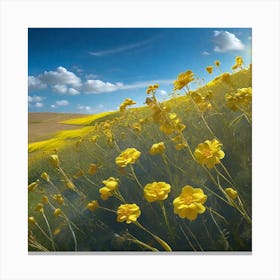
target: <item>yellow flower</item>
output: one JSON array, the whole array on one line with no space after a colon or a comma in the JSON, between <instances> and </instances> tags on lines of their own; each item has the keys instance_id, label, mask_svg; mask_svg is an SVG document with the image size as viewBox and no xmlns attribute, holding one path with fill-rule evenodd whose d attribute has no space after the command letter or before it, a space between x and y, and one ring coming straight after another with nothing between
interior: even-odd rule
<instances>
[{"instance_id":1,"label":"yellow flower","mask_svg":"<svg viewBox=\"0 0 280 280\"><path fill-rule=\"evenodd\" d=\"M238 192L235 190L231 188L226 188L225 191L228 196L232 199L236 199L238 195Z\"/></svg>"},{"instance_id":2,"label":"yellow flower","mask_svg":"<svg viewBox=\"0 0 280 280\"><path fill-rule=\"evenodd\" d=\"M89 174L92 175L96 174L98 167L98 165L94 164L90 164L88 171Z\"/></svg>"},{"instance_id":3,"label":"yellow flower","mask_svg":"<svg viewBox=\"0 0 280 280\"><path fill-rule=\"evenodd\" d=\"M54 211L54 216L57 217L62 213L62 210L60 208L56 208Z\"/></svg>"},{"instance_id":4,"label":"yellow flower","mask_svg":"<svg viewBox=\"0 0 280 280\"><path fill-rule=\"evenodd\" d=\"M123 204L118 207L117 214L117 221L120 222L125 222L128 224L130 224L132 222L136 222L138 217L142 214L141 213L139 206L135 204Z\"/></svg>"},{"instance_id":5,"label":"yellow flower","mask_svg":"<svg viewBox=\"0 0 280 280\"><path fill-rule=\"evenodd\" d=\"M172 125L168 122L164 122L160 127L159 130L168 135L172 134L174 131L174 129Z\"/></svg>"},{"instance_id":6,"label":"yellow flower","mask_svg":"<svg viewBox=\"0 0 280 280\"><path fill-rule=\"evenodd\" d=\"M198 188L194 188L188 185L184 187L183 186L181 194L178 197L174 199L173 203L174 207L174 213L179 215L180 218L186 218L191 221L196 219L198 215L204 213L206 209L203 205L206 202L207 198L202 189Z\"/></svg>"},{"instance_id":7,"label":"yellow flower","mask_svg":"<svg viewBox=\"0 0 280 280\"><path fill-rule=\"evenodd\" d=\"M79 170L74 176L73 174L73 178L76 179L77 179L85 174L83 170Z\"/></svg>"},{"instance_id":8,"label":"yellow flower","mask_svg":"<svg viewBox=\"0 0 280 280\"><path fill-rule=\"evenodd\" d=\"M43 212L43 204L39 203L38 203L35 208L35 210L39 212Z\"/></svg>"},{"instance_id":9,"label":"yellow flower","mask_svg":"<svg viewBox=\"0 0 280 280\"><path fill-rule=\"evenodd\" d=\"M41 201L44 205L45 204L49 202L49 200L47 196L45 194L43 197L42 195Z\"/></svg>"},{"instance_id":10,"label":"yellow flower","mask_svg":"<svg viewBox=\"0 0 280 280\"><path fill-rule=\"evenodd\" d=\"M218 140L214 139L212 140L207 140L203 143L200 143L195 150L194 155L199 164L206 165L208 169L209 168L213 168L215 165L220 163L220 159L224 159L225 154L221 149L222 145Z\"/></svg>"},{"instance_id":11,"label":"yellow flower","mask_svg":"<svg viewBox=\"0 0 280 280\"><path fill-rule=\"evenodd\" d=\"M180 90L187 85L192 81L194 80L193 74L194 73L190 70L187 71L179 74L176 81L174 81L174 90Z\"/></svg>"},{"instance_id":12,"label":"yellow flower","mask_svg":"<svg viewBox=\"0 0 280 280\"><path fill-rule=\"evenodd\" d=\"M60 194L55 194L54 196L53 194L53 199L57 201L59 204L63 204L64 200L62 195Z\"/></svg>"},{"instance_id":13,"label":"yellow flower","mask_svg":"<svg viewBox=\"0 0 280 280\"><path fill-rule=\"evenodd\" d=\"M37 182L32 182L32 183L28 185L28 191L34 191L38 186L39 180L35 181Z\"/></svg>"},{"instance_id":14,"label":"yellow flower","mask_svg":"<svg viewBox=\"0 0 280 280\"><path fill-rule=\"evenodd\" d=\"M48 174L45 172L44 171L41 175L41 178L48 182L50 182L50 178Z\"/></svg>"},{"instance_id":15,"label":"yellow flower","mask_svg":"<svg viewBox=\"0 0 280 280\"><path fill-rule=\"evenodd\" d=\"M151 85L147 88L146 93L149 94L155 91L159 86L158 84L154 84L156 85Z\"/></svg>"},{"instance_id":16,"label":"yellow flower","mask_svg":"<svg viewBox=\"0 0 280 280\"><path fill-rule=\"evenodd\" d=\"M58 155L54 154L50 156L49 159L50 163L56 168L60 167L59 166L59 160Z\"/></svg>"},{"instance_id":17,"label":"yellow flower","mask_svg":"<svg viewBox=\"0 0 280 280\"><path fill-rule=\"evenodd\" d=\"M169 191L170 193L171 188L172 187L168 184L164 182L152 182L154 183L147 184L144 188L144 195L145 199L149 202L159 201L160 200L165 200L168 196Z\"/></svg>"},{"instance_id":18,"label":"yellow flower","mask_svg":"<svg viewBox=\"0 0 280 280\"><path fill-rule=\"evenodd\" d=\"M32 216L31 215L28 219L28 223L32 225L37 223L36 222L36 221L34 217Z\"/></svg>"},{"instance_id":19,"label":"yellow flower","mask_svg":"<svg viewBox=\"0 0 280 280\"><path fill-rule=\"evenodd\" d=\"M160 143L153 144L151 148L150 149L149 153L152 155L154 155L158 154L163 153L165 149L165 145L164 142L158 142Z\"/></svg>"},{"instance_id":20,"label":"yellow flower","mask_svg":"<svg viewBox=\"0 0 280 280\"><path fill-rule=\"evenodd\" d=\"M215 64L218 68L220 65L220 61L216 60L215 63Z\"/></svg>"},{"instance_id":21,"label":"yellow flower","mask_svg":"<svg viewBox=\"0 0 280 280\"><path fill-rule=\"evenodd\" d=\"M235 58L235 64L232 68L232 70L234 70L238 68L241 68L243 64L243 60L242 57L238 56Z\"/></svg>"},{"instance_id":22,"label":"yellow flower","mask_svg":"<svg viewBox=\"0 0 280 280\"><path fill-rule=\"evenodd\" d=\"M242 88L236 90L238 91L234 93L229 93L225 95L226 102L226 106L230 109L234 111L237 111L241 109L245 110L249 108L251 108L250 107L252 103L252 88L250 87L246 88Z\"/></svg>"},{"instance_id":23,"label":"yellow flower","mask_svg":"<svg viewBox=\"0 0 280 280\"><path fill-rule=\"evenodd\" d=\"M106 180L104 180L102 181L106 188L107 188L112 191L118 188L118 186L119 180L113 177L110 177Z\"/></svg>"},{"instance_id":24,"label":"yellow flower","mask_svg":"<svg viewBox=\"0 0 280 280\"><path fill-rule=\"evenodd\" d=\"M122 152L116 159L115 161L118 166L120 167L124 167L128 165L129 164L134 164L140 156L141 154L141 152L134 148L128 148Z\"/></svg>"},{"instance_id":25,"label":"yellow flower","mask_svg":"<svg viewBox=\"0 0 280 280\"><path fill-rule=\"evenodd\" d=\"M99 189L100 196L102 200L106 200L110 197L114 195L113 194L112 192L109 188L105 187L103 187Z\"/></svg>"},{"instance_id":26,"label":"yellow flower","mask_svg":"<svg viewBox=\"0 0 280 280\"><path fill-rule=\"evenodd\" d=\"M91 202L87 204L87 208L91 211L93 212L94 211L99 207L99 204L97 200L95 200L91 201Z\"/></svg>"},{"instance_id":27,"label":"yellow flower","mask_svg":"<svg viewBox=\"0 0 280 280\"><path fill-rule=\"evenodd\" d=\"M212 74L213 70L213 66L207 66L206 69L209 74Z\"/></svg>"}]
</instances>

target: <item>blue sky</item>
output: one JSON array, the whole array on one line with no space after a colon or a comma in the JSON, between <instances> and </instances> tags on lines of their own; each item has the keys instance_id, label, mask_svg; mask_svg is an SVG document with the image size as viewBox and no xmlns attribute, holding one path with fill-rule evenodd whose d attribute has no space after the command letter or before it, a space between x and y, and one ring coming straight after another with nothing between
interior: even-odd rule
<instances>
[{"instance_id":1,"label":"blue sky","mask_svg":"<svg viewBox=\"0 0 280 280\"><path fill-rule=\"evenodd\" d=\"M205 67L213 65L215 60L219 60L221 64L221 71L230 71L236 56L242 56L246 64L251 63L251 47L252 33L250 28L95 28L29 28L28 33L28 106L30 112L60 112L83 113L88 114L116 110L125 98L129 97L136 101L138 106L142 106L145 100L147 86L157 82L160 86L158 95L161 100L167 99L173 88L173 82L180 73L190 69L199 77L209 81L219 74L217 70L211 75L206 72Z\"/></svg>"}]
</instances>

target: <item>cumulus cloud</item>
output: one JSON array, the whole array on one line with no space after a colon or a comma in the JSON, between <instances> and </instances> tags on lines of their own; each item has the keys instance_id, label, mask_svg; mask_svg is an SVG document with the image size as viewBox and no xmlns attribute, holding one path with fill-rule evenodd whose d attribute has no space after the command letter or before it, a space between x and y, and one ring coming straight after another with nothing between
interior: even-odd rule
<instances>
[{"instance_id":1,"label":"cumulus cloud","mask_svg":"<svg viewBox=\"0 0 280 280\"><path fill-rule=\"evenodd\" d=\"M28 102L30 103L39 102L43 100L44 98L40 96L35 95L33 96L28 96Z\"/></svg>"},{"instance_id":2,"label":"cumulus cloud","mask_svg":"<svg viewBox=\"0 0 280 280\"><path fill-rule=\"evenodd\" d=\"M47 85L41 81L41 80L34 76L29 76L28 79L28 87L29 91L40 90L41 90L47 87Z\"/></svg>"},{"instance_id":3,"label":"cumulus cloud","mask_svg":"<svg viewBox=\"0 0 280 280\"><path fill-rule=\"evenodd\" d=\"M74 74L74 73L69 71L65 68L61 66L60 66L54 71L46 71L38 76L38 79L46 84L51 85L69 85L75 88L77 88L81 86L81 79Z\"/></svg>"},{"instance_id":4,"label":"cumulus cloud","mask_svg":"<svg viewBox=\"0 0 280 280\"><path fill-rule=\"evenodd\" d=\"M52 108L57 108L61 106L68 106L69 104L70 103L66 100L59 100L55 102L56 103L49 106Z\"/></svg>"},{"instance_id":5,"label":"cumulus cloud","mask_svg":"<svg viewBox=\"0 0 280 280\"><path fill-rule=\"evenodd\" d=\"M215 45L214 50L216 52L222 52L220 53L231 51L239 50L243 50L245 46L244 45L241 41L241 40L237 38L234 34L227 31L219 31L215 30L213 36L213 41Z\"/></svg>"},{"instance_id":6,"label":"cumulus cloud","mask_svg":"<svg viewBox=\"0 0 280 280\"><path fill-rule=\"evenodd\" d=\"M64 94L67 93L68 88L67 87L67 86L62 84L61 86L61 84L57 84L57 85L52 86L53 91L60 94Z\"/></svg>"},{"instance_id":7,"label":"cumulus cloud","mask_svg":"<svg viewBox=\"0 0 280 280\"><path fill-rule=\"evenodd\" d=\"M112 92L120 89L124 86L123 85L122 83L116 83L104 82L100 80L87 80L83 85L83 90L85 93L92 94L96 94L101 93Z\"/></svg>"},{"instance_id":8,"label":"cumulus cloud","mask_svg":"<svg viewBox=\"0 0 280 280\"><path fill-rule=\"evenodd\" d=\"M69 88L68 91L69 95L77 95L81 93L77 90L73 88Z\"/></svg>"},{"instance_id":9,"label":"cumulus cloud","mask_svg":"<svg viewBox=\"0 0 280 280\"><path fill-rule=\"evenodd\" d=\"M119 82L114 83L107 81L103 81L99 79L95 79L96 75L87 75L83 81L73 73L69 71L64 67L60 66L54 71L46 71L36 77L32 76L29 77L30 81L30 87L37 90L42 89L47 87L55 93L63 95L77 95L81 93L92 94L98 94L112 92L119 90L128 90L141 88L145 88L152 84L158 83L162 85L171 84L173 83L173 79L146 81L137 82L130 84L126 84Z\"/></svg>"}]
</instances>

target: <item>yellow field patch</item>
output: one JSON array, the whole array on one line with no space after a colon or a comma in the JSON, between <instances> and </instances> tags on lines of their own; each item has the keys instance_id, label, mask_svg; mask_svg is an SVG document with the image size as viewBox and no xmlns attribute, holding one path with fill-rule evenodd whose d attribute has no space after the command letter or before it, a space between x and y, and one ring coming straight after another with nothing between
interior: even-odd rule
<instances>
[{"instance_id":1,"label":"yellow field patch","mask_svg":"<svg viewBox=\"0 0 280 280\"><path fill-rule=\"evenodd\" d=\"M93 130L93 126L87 126L89 127L84 127L80 129L70 130L65 130L58 133L52 138L47 140L32 143L28 145L28 152L32 152L40 150L45 150L45 151L59 148L63 147L66 143L67 140L75 139L84 137L85 136Z\"/></svg>"},{"instance_id":2,"label":"yellow field patch","mask_svg":"<svg viewBox=\"0 0 280 280\"><path fill-rule=\"evenodd\" d=\"M115 112L103 112L103 113L91 115L91 116L79 118L71 119L59 122L63 124L81 125L89 125L94 121L98 119L109 115Z\"/></svg>"}]
</instances>

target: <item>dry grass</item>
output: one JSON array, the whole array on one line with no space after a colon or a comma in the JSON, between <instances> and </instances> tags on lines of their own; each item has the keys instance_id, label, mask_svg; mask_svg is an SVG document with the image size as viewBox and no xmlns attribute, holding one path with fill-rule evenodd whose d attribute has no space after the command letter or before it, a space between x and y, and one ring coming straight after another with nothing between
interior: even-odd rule
<instances>
[{"instance_id":1,"label":"dry grass","mask_svg":"<svg viewBox=\"0 0 280 280\"><path fill-rule=\"evenodd\" d=\"M36 142L45 140L50 138L56 133L63 130L75 129L79 129L81 127L76 125L70 124L65 124L59 123L72 118L87 117L91 115L78 114L50 113L28 113L28 143Z\"/></svg>"}]
</instances>

